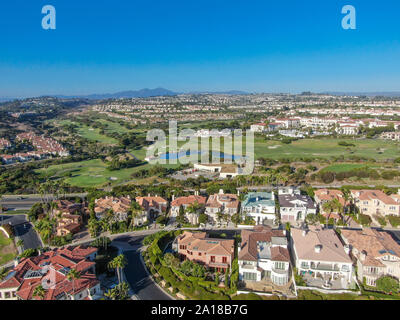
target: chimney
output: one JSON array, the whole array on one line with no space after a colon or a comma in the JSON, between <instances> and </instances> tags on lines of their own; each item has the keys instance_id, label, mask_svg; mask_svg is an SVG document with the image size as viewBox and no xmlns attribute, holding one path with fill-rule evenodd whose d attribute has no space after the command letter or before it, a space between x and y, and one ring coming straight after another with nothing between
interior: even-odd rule
<instances>
[{"instance_id":1,"label":"chimney","mask_svg":"<svg viewBox=\"0 0 400 320\"><path fill-rule=\"evenodd\" d=\"M345 253L348 255L350 254L350 246L349 245L345 245L344 248Z\"/></svg>"},{"instance_id":2,"label":"chimney","mask_svg":"<svg viewBox=\"0 0 400 320\"><path fill-rule=\"evenodd\" d=\"M14 267L17 267L20 261L20 260L17 256L14 260Z\"/></svg>"},{"instance_id":3,"label":"chimney","mask_svg":"<svg viewBox=\"0 0 400 320\"><path fill-rule=\"evenodd\" d=\"M151 196L149 192L148 197L150 197Z\"/></svg>"},{"instance_id":4,"label":"chimney","mask_svg":"<svg viewBox=\"0 0 400 320\"><path fill-rule=\"evenodd\" d=\"M307 231L305 230L302 231L302 236L305 237L307 235Z\"/></svg>"},{"instance_id":5,"label":"chimney","mask_svg":"<svg viewBox=\"0 0 400 320\"><path fill-rule=\"evenodd\" d=\"M316 253L320 253L322 248L322 245L316 245L315 247L315 251Z\"/></svg>"},{"instance_id":6,"label":"chimney","mask_svg":"<svg viewBox=\"0 0 400 320\"><path fill-rule=\"evenodd\" d=\"M367 253L364 249L360 254L360 259L361 261L365 261L366 259Z\"/></svg>"},{"instance_id":7,"label":"chimney","mask_svg":"<svg viewBox=\"0 0 400 320\"><path fill-rule=\"evenodd\" d=\"M219 192L219 194L224 194L224 193L223 189L220 189Z\"/></svg>"},{"instance_id":8,"label":"chimney","mask_svg":"<svg viewBox=\"0 0 400 320\"><path fill-rule=\"evenodd\" d=\"M172 201L176 200L175 199L175 195L173 193L172 197Z\"/></svg>"}]
</instances>

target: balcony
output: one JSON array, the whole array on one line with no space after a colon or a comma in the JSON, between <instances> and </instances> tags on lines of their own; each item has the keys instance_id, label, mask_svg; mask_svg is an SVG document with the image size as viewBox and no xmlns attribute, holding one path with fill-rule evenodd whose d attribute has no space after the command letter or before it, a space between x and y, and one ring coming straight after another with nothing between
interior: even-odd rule
<instances>
[{"instance_id":1,"label":"balcony","mask_svg":"<svg viewBox=\"0 0 400 320\"><path fill-rule=\"evenodd\" d=\"M334 265L325 263L311 263L311 270L324 271L334 271L339 272L340 270L338 265Z\"/></svg>"},{"instance_id":2,"label":"balcony","mask_svg":"<svg viewBox=\"0 0 400 320\"><path fill-rule=\"evenodd\" d=\"M272 272L276 274L277 275L281 276L283 275L287 275L289 274L289 270L279 269L278 269L274 267L272 267Z\"/></svg>"}]
</instances>

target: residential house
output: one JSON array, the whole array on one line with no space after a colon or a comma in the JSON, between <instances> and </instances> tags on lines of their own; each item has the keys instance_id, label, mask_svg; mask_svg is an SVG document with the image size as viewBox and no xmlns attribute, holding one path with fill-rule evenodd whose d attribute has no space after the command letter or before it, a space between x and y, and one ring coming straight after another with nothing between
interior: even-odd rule
<instances>
[{"instance_id":1,"label":"residential house","mask_svg":"<svg viewBox=\"0 0 400 320\"><path fill-rule=\"evenodd\" d=\"M267 127L268 126L264 123L259 123L251 125L250 129L252 132L261 133L265 132Z\"/></svg>"},{"instance_id":2,"label":"residential house","mask_svg":"<svg viewBox=\"0 0 400 320\"><path fill-rule=\"evenodd\" d=\"M400 132L398 131L396 132L385 132L381 134L381 138L384 139L396 141L399 141L400 139Z\"/></svg>"},{"instance_id":3,"label":"residential house","mask_svg":"<svg viewBox=\"0 0 400 320\"><path fill-rule=\"evenodd\" d=\"M44 295L43 300L96 300L102 297L102 291L100 286L100 282L96 279L95 270L95 264L94 260L97 254L98 248L79 246L77 247L69 247L51 250L39 255L35 257L25 258L20 261L16 260L14 267L0 283L0 300L40 300L41 298L34 295L35 288L41 285L44 289ZM80 279L69 280L67 276L72 268L80 273Z\"/></svg>"},{"instance_id":4,"label":"residential house","mask_svg":"<svg viewBox=\"0 0 400 320\"><path fill-rule=\"evenodd\" d=\"M128 217L128 214L131 209L131 204L132 202L130 196L124 197L110 197L106 196L105 198L95 199L95 205L94 209L97 220L105 217L108 213L112 213L113 217L112 220L118 222L127 221Z\"/></svg>"},{"instance_id":5,"label":"residential house","mask_svg":"<svg viewBox=\"0 0 400 320\"><path fill-rule=\"evenodd\" d=\"M262 226L257 226L252 230L242 230L241 235L241 243L238 248L239 280L244 282L251 281L255 281L259 282L264 280L271 281L273 284L282 286L288 284L290 277L290 257L287 245L287 239L284 230L274 230L268 227Z\"/></svg>"},{"instance_id":6,"label":"residential house","mask_svg":"<svg viewBox=\"0 0 400 320\"><path fill-rule=\"evenodd\" d=\"M142 208L144 213L146 214L148 219L153 219L157 216L161 214L166 213L168 208L168 201L158 196L152 196L148 195L147 197L137 197L136 200Z\"/></svg>"},{"instance_id":7,"label":"residential house","mask_svg":"<svg viewBox=\"0 0 400 320\"><path fill-rule=\"evenodd\" d=\"M349 255L350 251L348 246L343 245L336 233L333 229L324 229L320 227L310 226L308 230L303 229L291 228L291 236L290 241L293 261L298 271L298 274L307 275L313 278L322 278L323 281L339 281L343 289L352 282L353 269L352 265L352 261Z\"/></svg>"},{"instance_id":8,"label":"residential house","mask_svg":"<svg viewBox=\"0 0 400 320\"><path fill-rule=\"evenodd\" d=\"M389 196L380 190L351 190L351 196L353 200L353 204L359 209L360 213L373 217L375 215L382 216L393 215L400 216L400 203L396 201L394 197Z\"/></svg>"},{"instance_id":9,"label":"residential house","mask_svg":"<svg viewBox=\"0 0 400 320\"><path fill-rule=\"evenodd\" d=\"M376 286L376 280L383 276L391 276L400 279L400 246L392 237L388 232L366 228L362 230L349 230L343 229L341 233L342 239L351 248L351 255L355 261L357 266L357 275L359 281L369 286Z\"/></svg>"},{"instance_id":10,"label":"residential house","mask_svg":"<svg viewBox=\"0 0 400 320\"><path fill-rule=\"evenodd\" d=\"M210 195L206 203L206 208L205 213L212 219L216 222L218 221L218 217L217 213L225 214L231 216L239 212L240 203L237 195L231 194L224 194L222 189L218 194Z\"/></svg>"},{"instance_id":11,"label":"residential house","mask_svg":"<svg viewBox=\"0 0 400 320\"><path fill-rule=\"evenodd\" d=\"M252 192L247 194L243 202L241 207L243 215L246 215L251 217L255 220L257 225L262 225L266 219L273 222L271 223L275 223L276 218L275 209L275 196L273 192Z\"/></svg>"},{"instance_id":12,"label":"residential house","mask_svg":"<svg viewBox=\"0 0 400 320\"><path fill-rule=\"evenodd\" d=\"M179 216L179 212L181 207L185 210L185 216L186 218L191 224L196 225L199 223L199 212L186 212L189 206L196 204L201 205L205 205L207 200L206 197L204 197L197 195L189 195L191 196L183 197L179 197L171 202L171 218L175 218Z\"/></svg>"},{"instance_id":13,"label":"residential house","mask_svg":"<svg viewBox=\"0 0 400 320\"><path fill-rule=\"evenodd\" d=\"M288 187L280 187L278 190L278 195L300 195L301 193L300 189L296 188L298 187L290 186L286 186Z\"/></svg>"},{"instance_id":14,"label":"residential house","mask_svg":"<svg viewBox=\"0 0 400 320\"><path fill-rule=\"evenodd\" d=\"M0 138L0 150L2 149L6 149L11 147L11 144L9 140L2 138Z\"/></svg>"},{"instance_id":15,"label":"residential house","mask_svg":"<svg viewBox=\"0 0 400 320\"><path fill-rule=\"evenodd\" d=\"M308 195L294 194L284 194L278 196L280 208L280 214L282 222L304 222L306 218L309 214L316 214L316 206L314 202Z\"/></svg>"},{"instance_id":16,"label":"residential house","mask_svg":"<svg viewBox=\"0 0 400 320\"><path fill-rule=\"evenodd\" d=\"M199 232L197 233L185 231L182 235L180 235L175 239L173 247L182 259L194 261L207 267L207 268L221 272L225 272L231 269L235 251L234 240L228 239L219 239L209 238L205 232Z\"/></svg>"},{"instance_id":17,"label":"residential house","mask_svg":"<svg viewBox=\"0 0 400 320\"><path fill-rule=\"evenodd\" d=\"M329 212L326 210L324 210L324 204L331 201L336 200L337 200L343 209L348 205L348 200L347 202L343 194L344 193L339 190L327 189L317 189L319 190L315 190L314 195L315 202L318 207L321 214L329 219L330 218L337 220L341 218L341 214L337 210L335 211Z\"/></svg>"}]
</instances>

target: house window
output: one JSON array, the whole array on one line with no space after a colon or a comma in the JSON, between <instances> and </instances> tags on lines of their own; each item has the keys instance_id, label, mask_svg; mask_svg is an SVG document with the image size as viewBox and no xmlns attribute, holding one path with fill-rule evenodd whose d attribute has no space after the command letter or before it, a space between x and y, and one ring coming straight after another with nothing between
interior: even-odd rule
<instances>
[{"instance_id":1,"label":"house window","mask_svg":"<svg viewBox=\"0 0 400 320\"><path fill-rule=\"evenodd\" d=\"M202 253L200 252L197 254L200 256L202 256Z\"/></svg>"},{"instance_id":2,"label":"house window","mask_svg":"<svg viewBox=\"0 0 400 320\"><path fill-rule=\"evenodd\" d=\"M211 262L214 263L215 263L215 256L211 256Z\"/></svg>"},{"instance_id":3,"label":"house window","mask_svg":"<svg viewBox=\"0 0 400 320\"><path fill-rule=\"evenodd\" d=\"M244 272L243 275L243 280L251 281L255 281L257 280L257 276L256 273L254 273Z\"/></svg>"},{"instance_id":4,"label":"house window","mask_svg":"<svg viewBox=\"0 0 400 320\"><path fill-rule=\"evenodd\" d=\"M275 269L280 270L285 270L285 263L283 262L275 262Z\"/></svg>"},{"instance_id":5,"label":"house window","mask_svg":"<svg viewBox=\"0 0 400 320\"><path fill-rule=\"evenodd\" d=\"M223 263L227 263L227 257L223 257L222 260Z\"/></svg>"}]
</instances>

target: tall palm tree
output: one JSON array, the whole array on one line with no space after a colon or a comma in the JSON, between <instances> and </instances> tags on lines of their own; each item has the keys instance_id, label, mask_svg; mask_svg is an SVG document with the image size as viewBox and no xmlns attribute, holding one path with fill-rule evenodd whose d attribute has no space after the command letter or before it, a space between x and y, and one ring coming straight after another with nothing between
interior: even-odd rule
<instances>
[{"instance_id":1,"label":"tall palm tree","mask_svg":"<svg viewBox=\"0 0 400 320\"><path fill-rule=\"evenodd\" d=\"M37 288L36 286L33 292L33 297L37 297L41 299L42 300L44 299L46 292L42 285L38 285Z\"/></svg>"},{"instance_id":2,"label":"tall palm tree","mask_svg":"<svg viewBox=\"0 0 400 320\"><path fill-rule=\"evenodd\" d=\"M82 274L75 269L71 269L68 273L67 275L67 279L72 282L73 288L72 295L74 295L75 291L75 280L80 279Z\"/></svg>"},{"instance_id":3,"label":"tall palm tree","mask_svg":"<svg viewBox=\"0 0 400 320\"><path fill-rule=\"evenodd\" d=\"M111 261L109 262L108 267L111 269L116 269L118 280L119 283L121 283L121 277L122 271L125 267L127 264L127 262L126 257L122 254L120 254L120 255L116 257Z\"/></svg>"}]
</instances>

